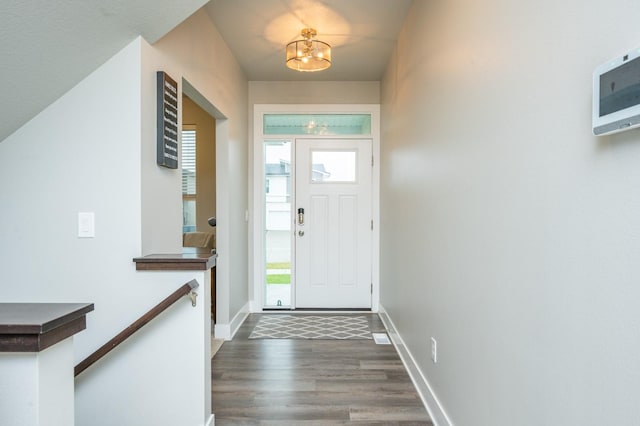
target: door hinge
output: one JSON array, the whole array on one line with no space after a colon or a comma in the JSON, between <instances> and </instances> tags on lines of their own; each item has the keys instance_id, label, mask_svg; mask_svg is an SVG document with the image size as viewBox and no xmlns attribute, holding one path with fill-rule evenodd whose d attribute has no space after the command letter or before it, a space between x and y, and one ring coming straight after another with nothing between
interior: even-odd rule
<instances>
[{"instance_id":1,"label":"door hinge","mask_svg":"<svg viewBox=\"0 0 640 426\"><path fill-rule=\"evenodd\" d=\"M371 286L370 289L372 295L373 293L373 285L371 282Z\"/></svg>"},{"instance_id":2,"label":"door hinge","mask_svg":"<svg viewBox=\"0 0 640 426\"><path fill-rule=\"evenodd\" d=\"M373 220L371 220L371 230L373 230Z\"/></svg>"},{"instance_id":3,"label":"door hinge","mask_svg":"<svg viewBox=\"0 0 640 426\"><path fill-rule=\"evenodd\" d=\"M371 161L371 166L374 167L374 157L372 154Z\"/></svg>"}]
</instances>

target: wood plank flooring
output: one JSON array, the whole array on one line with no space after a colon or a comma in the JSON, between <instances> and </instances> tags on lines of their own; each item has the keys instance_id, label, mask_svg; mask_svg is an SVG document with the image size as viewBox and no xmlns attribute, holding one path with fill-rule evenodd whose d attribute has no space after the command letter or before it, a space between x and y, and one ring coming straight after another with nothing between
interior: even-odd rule
<instances>
[{"instance_id":1,"label":"wood plank flooring","mask_svg":"<svg viewBox=\"0 0 640 426\"><path fill-rule=\"evenodd\" d=\"M212 360L212 402L216 425L327 425L432 425L428 415L393 345L377 345L371 340L301 340L247 339L262 314L250 314L232 341L225 342ZM368 317L373 332L385 332L384 327L377 314L357 313Z\"/></svg>"}]
</instances>

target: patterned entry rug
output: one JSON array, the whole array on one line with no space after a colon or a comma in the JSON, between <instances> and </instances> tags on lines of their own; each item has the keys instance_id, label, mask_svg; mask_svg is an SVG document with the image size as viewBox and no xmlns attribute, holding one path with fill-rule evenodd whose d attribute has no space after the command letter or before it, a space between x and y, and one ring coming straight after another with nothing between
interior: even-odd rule
<instances>
[{"instance_id":1,"label":"patterned entry rug","mask_svg":"<svg viewBox=\"0 0 640 426\"><path fill-rule=\"evenodd\" d=\"M249 337L251 339L340 339L344 340L365 339L372 339L367 318L363 316L353 316L349 315L333 316L289 315L263 315Z\"/></svg>"}]
</instances>

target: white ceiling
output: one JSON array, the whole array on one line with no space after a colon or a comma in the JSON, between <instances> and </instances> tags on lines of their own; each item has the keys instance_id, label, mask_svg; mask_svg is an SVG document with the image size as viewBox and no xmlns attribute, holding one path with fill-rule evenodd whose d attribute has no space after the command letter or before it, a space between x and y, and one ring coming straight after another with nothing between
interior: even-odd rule
<instances>
[{"instance_id":1,"label":"white ceiling","mask_svg":"<svg viewBox=\"0 0 640 426\"><path fill-rule=\"evenodd\" d=\"M70 89L140 34L152 44L207 2L205 0L0 0L0 110L0 142Z\"/></svg>"},{"instance_id":2,"label":"white ceiling","mask_svg":"<svg viewBox=\"0 0 640 426\"><path fill-rule=\"evenodd\" d=\"M383 73L412 0L212 0L204 7L207 12L251 81L323 80L328 81L380 81ZM327 71L303 73L286 68L284 48L287 43L300 38L300 31L307 27L315 28L318 33L317 38L332 45L332 66Z\"/></svg>"},{"instance_id":3,"label":"white ceiling","mask_svg":"<svg viewBox=\"0 0 640 426\"><path fill-rule=\"evenodd\" d=\"M205 0L0 0L0 142L62 95L140 34L152 44L205 4ZM375 81L380 80L411 0L211 0L205 9L218 28L250 80L350 80ZM298 38L300 30L308 25L317 28L320 39L333 45L333 64L330 69L319 73L301 73L287 69L284 64L284 47L286 43Z\"/></svg>"}]
</instances>

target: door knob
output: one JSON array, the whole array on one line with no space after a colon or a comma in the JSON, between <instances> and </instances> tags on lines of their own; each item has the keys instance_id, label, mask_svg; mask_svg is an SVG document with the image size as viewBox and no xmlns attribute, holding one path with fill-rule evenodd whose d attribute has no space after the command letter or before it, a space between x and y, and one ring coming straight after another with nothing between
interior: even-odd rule
<instances>
[{"instance_id":1,"label":"door knob","mask_svg":"<svg viewBox=\"0 0 640 426\"><path fill-rule=\"evenodd\" d=\"M299 230L298 233L298 234L300 237L304 236L304 232L303 230Z\"/></svg>"}]
</instances>

